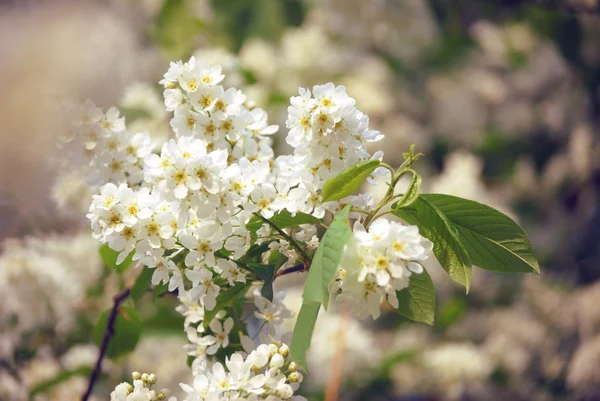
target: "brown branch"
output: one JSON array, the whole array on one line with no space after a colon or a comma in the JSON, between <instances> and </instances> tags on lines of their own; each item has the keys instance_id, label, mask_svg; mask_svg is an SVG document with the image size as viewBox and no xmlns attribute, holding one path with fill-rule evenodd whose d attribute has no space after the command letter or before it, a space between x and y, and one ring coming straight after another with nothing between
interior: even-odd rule
<instances>
[{"instance_id":1,"label":"brown branch","mask_svg":"<svg viewBox=\"0 0 600 401\"><path fill-rule=\"evenodd\" d=\"M303 264L299 264L284 269L278 270L275 275L275 277L277 277L292 273L299 272L303 272L309 269Z\"/></svg>"},{"instance_id":2,"label":"brown branch","mask_svg":"<svg viewBox=\"0 0 600 401\"><path fill-rule=\"evenodd\" d=\"M116 320L119 306L130 294L131 288L127 287L113 298L113 306L110 312L107 320L107 324L101 344L100 348L100 352L94 368L90 376L88 387L81 399L83 401L87 401L91 394L94 386L100 375L102 362L104 357L110 340L114 333L114 324Z\"/></svg>"}]
</instances>

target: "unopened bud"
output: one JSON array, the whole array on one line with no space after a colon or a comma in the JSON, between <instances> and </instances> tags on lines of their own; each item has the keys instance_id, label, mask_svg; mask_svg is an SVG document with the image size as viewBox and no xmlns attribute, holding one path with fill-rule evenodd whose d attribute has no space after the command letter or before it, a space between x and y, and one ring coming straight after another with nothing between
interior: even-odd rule
<instances>
[{"instance_id":1,"label":"unopened bud","mask_svg":"<svg viewBox=\"0 0 600 401\"><path fill-rule=\"evenodd\" d=\"M284 358L288 356L289 354L289 348L288 346L284 344L279 349L279 354L283 356Z\"/></svg>"},{"instance_id":2,"label":"unopened bud","mask_svg":"<svg viewBox=\"0 0 600 401\"><path fill-rule=\"evenodd\" d=\"M155 400L162 400L166 399L166 395L164 391L160 391L156 397Z\"/></svg>"},{"instance_id":3,"label":"unopened bud","mask_svg":"<svg viewBox=\"0 0 600 401\"><path fill-rule=\"evenodd\" d=\"M148 377L148 383L152 385L156 383L157 379L156 375L152 373Z\"/></svg>"},{"instance_id":4,"label":"unopened bud","mask_svg":"<svg viewBox=\"0 0 600 401\"><path fill-rule=\"evenodd\" d=\"M141 376L141 380L145 383L148 383L149 375L147 373L143 373Z\"/></svg>"},{"instance_id":5,"label":"unopened bud","mask_svg":"<svg viewBox=\"0 0 600 401\"><path fill-rule=\"evenodd\" d=\"M294 372L298 370L298 368L297 364L293 361L289 363L288 370Z\"/></svg>"},{"instance_id":6,"label":"unopened bud","mask_svg":"<svg viewBox=\"0 0 600 401\"><path fill-rule=\"evenodd\" d=\"M135 380L140 380L141 376L142 375L138 372L136 371L132 373L132 379Z\"/></svg>"},{"instance_id":7,"label":"unopened bud","mask_svg":"<svg viewBox=\"0 0 600 401\"><path fill-rule=\"evenodd\" d=\"M303 376L301 373L297 372L293 372L288 375L287 380L291 383L297 383L302 381L303 380Z\"/></svg>"},{"instance_id":8,"label":"unopened bud","mask_svg":"<svg viewBox=\"0 0 600 401\"><path fill-rule=\"evenodd\" d=\"M275 354L271 359L270 363L270 367L273 368L281 368L284 364L284 360L283 356L279 354Z\"/></svg>"}]
</instances>

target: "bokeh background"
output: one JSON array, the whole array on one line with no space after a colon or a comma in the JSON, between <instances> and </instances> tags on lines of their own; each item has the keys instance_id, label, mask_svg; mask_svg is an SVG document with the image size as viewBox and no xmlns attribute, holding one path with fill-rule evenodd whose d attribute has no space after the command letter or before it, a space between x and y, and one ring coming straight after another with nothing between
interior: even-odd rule
<instances>
[{"instance_id":1,"label":"bokeh background","mask_svg":"<svg viewBox=\"0 0 600 401\"><path fill-rule=\"evenodd\" d=\"M426 156L417 164L427 192L444 192L489 204L515 218L530 236L543 274L507 276L477 269L469 296L433 265L430 270L437 287L438 305L435 327L409 323L391 310L376 322L358 321L342 313L320 318L310 354L310 373L300 392L312 400L322 400L340 370L342 378L339 400L600 400L600 110L600 7L595 0L135 0L59 1L0 0L0 223L0 400L75 400L81 397L98 350L91 341L92 324L122 285L134 279L136 270L118 276L104 267L84 216L91 194L82 177L65 169L56 143L70 122L63 99L92 100L103 107L118 106L126 116L130 132L148 131L157 138L168 138L170 117L164 110L159 82L170 61L195 57L224 67L226 85L239 87L280 126L280 150L286 151L283 139L288 98L302 88L330 81L345 85L360 109L371 117L371 125L386 135L381 147L389 164L400 164L402 152L414 143ZM108 399L109 391L133 370L155 371L162 385L176 390L180 381L189 381L183 345L186 341L173 299L149 300L144 319L144 335L134 354L117 361L106 361L96 400ZM278 284L289 289L289 307L297 310L300 304L299 277Z\"/></svg>"}]
</instances>

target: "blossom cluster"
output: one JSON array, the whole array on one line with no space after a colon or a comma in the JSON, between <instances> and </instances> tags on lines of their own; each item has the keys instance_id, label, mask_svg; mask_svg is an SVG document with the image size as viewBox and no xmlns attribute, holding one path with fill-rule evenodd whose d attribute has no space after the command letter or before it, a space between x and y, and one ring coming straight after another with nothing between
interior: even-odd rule
<instances>
[{"instance_id":1,"label":"blossom cluster","mask_svg":"<svg viewBox=\"0 0 600 401\"><path fill-rule=\"evenodd\" d=\"M125 118L121 116L119 110L113 106L104 112L89 100L83 104L72 105L71 109L73 120L71 130L62 137L65 149L69 152L68 159L72 164L68 167L72 168L74 164L79 164L83 174L88 178L89 184L95 187L108 183L126 183L132 188L140 185L144 179L142 159L153 151L156 145L147 132L133 134L127 131L125 125Z\"/></svg>"},{"instance_id":2,"label":"blossom cluster","mask_svg":"<svg viewBox=\"0 0 600 401\"><path fill-rule=\"evenodd\" d=\"M124 382L116 386L115 390L110 395L110 401L162 401L167 399L168 390L161 390L158 392L152 389L157 380L156 376L153 374L134 372L132 374L133 385L129 383ZM170 397L167 401L177 401L175 397Z\"/></svg>"},{"instance_id":3,"label":"blossom cluster","mask_svg":"<svg viewBox=\"0 0 600 401\"><path fill-rule=\"evenodd\" d=\"M160 82L165 88L164 94L166 110L175 112L170 124L177 136L191 136L203 139L209 151L218 149L226 150L230 160L238 160L244 157L250 160L268 161L274 159L270 136L278 131L278 126L268 124L266 111L256 108L251 110L244 105L246 97L241 91L234 88L226 89L219 84L224 78L220 65L211 66L200 62L193 57L186 64L180 61L172 64Z\"/></svg>"},{"instance_id":4,"label":"blossom cluster","mask_svg":"<svg viewBox=\"0 0 600 401\"><path fill-rule=\"evenodd\" d=\"M416 226L407 226L382 218L378 218L366 229L360 222L355 223L352 237L345 247L337 274L337 279L332 284L330 290L335 293L340 290L339 299L345 301L362 317L370 315L374 318L380 317L380 304L385 298L395 309L399 306L396 291L407 287L412 274L421 274L424 270L420 262L425 260L431 252L433 245L430 241L420 235Z\"/></svg>"},{"instance_id":5,"label":"blossom cluster","mask_svg":"<svg viewBox=\"0 0 600 401\"><path fill-rule=\"evenodd\" d=\"M105 183L94 197L88 213L95 237L120 253L118 262L133 252L133 259L155 269L152 283L168 283L170 290L178 289L182 295L188 282L190 302L200 299L205 308L212 309L223 281L215 279L220 276L231 285L246 281L246 272L235 263L254 243L269 240L269 252L277 251L287 257L290 265L300 257L285 239L277 238L264 227L255 235L247 229L247 223L258 215L266 220L283 211L293 214L301 212L323 217L325 211L320 201L320 190L326 179L357 161L370 158L364 143L382 138L378 132L368 130L368 118L354 107L355 101L347 95L343 87L329 84L313 87L314 99L309 90L301 90L301 96L291 99L288 142L296 146L294 155L273 158L269 135L276 131L276 126L268 125L264 111L246 107L244 94L232 88L224 89L219 83L223 78L220 67L204 65L193 58L187 63L173 62L162 80L166 109L175 112L171 124L177 137L164 143L159 153L152 153L153 146L144 141L144 146L122 145L115 138L125 132L123 120L112 110L104 120L93 106L87 105L84 121L93 121L92 126L101 131L101 137L114 138L117 151L133 149L137 159L128 159L136 169L135 181L132 173L119 178L105 176ZM316 248L318 241L315 228L308 226L294 234L295 239L310 250ZM308 117L306 125L294 124L294 117L298 112ZM113 154L107 151L92 160L103 160ZM104 147L86 142L83 148L100 149ZM362 197L356 197L358 206L363 208ZM332 202L334 210L339 202Z\"/></svg>"},{"instance_id":6,"label":"blossom cluster","mask_svg":"<svg viewBox=\"0 0 600 401\"><path fill-rule=\"evenodd\" d=\"M194 357L191 365L193 374L200 374L210 366L211 358L217 353L220 348L224 349L229 346L234 322L231 316L227 317L227 312L221 310L210 322L205 322L205 311L198 302L191 302L189 296L180 297L181 303L177 308L178 312L185 316L184 326L189 342L184 348L189 356ZM292 317L292 313L282 302L285 295L285 291L278 291L271 302L261 295L258 287L248 293L253 300L256 309L253 315L259 328L251 337L244 335L240 340L242 346L246 352L250 352L256 348L256 344L252 338L258 338L260 343L281 342L287 342L290 333L284 328L284 321ZM208 331L203 323L207 323Z\"/></svg>"},{"instance_id":7,"label":"blossom cluster","mask_svg":"<svg viewBox=\"0 0 600 401\"><path fill-rule=\"evenodd\" d=\"M261 399L272 401L294 400L298 401L307 399L300 396L294 396L294 392L302 381L303 377L301 373L297 371L297 366L291 359L288 346L284 344L271 343L261 345L245 357L242 353L237 352L225 359L225 366L218 362L211 367L195 377L192 385L181 384L182 389L188 394L185 401L206 400L246 400L253 401Z\"/></svg>"}]
</instances>

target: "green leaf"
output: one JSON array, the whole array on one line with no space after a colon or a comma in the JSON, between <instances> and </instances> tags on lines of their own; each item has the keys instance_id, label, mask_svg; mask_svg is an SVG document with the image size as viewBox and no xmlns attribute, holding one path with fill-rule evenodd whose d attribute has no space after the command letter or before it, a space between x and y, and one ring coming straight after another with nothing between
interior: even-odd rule
<instances>
[{"instance_id":1,"label":"green leaf","mask_svg":"<svg viewBox=\"0 0 600 401\"><path fill-rule=\"evenodd\" d=\"M118 256L120 252L115 251L110 248L108 244L104 244L99 248L99 252L102 260L105 265L109 268L118 272L119 273L123 273L132 263L133 251L128 255L122 263L118 264L117 263Z\"/></svg>"},{"instance_id":2,"label":"green leaf","mask_svg":"<svg viewBox=\"0 0 600 401\"><path fill-rule=\"evenodd\" d=\"M168 292L168 283L166 283L160 282L159 284L154 287L153 296L153 300L154 300L159 297Z\"/></svg>"},{"instance_id":3,"label":"green leaf","mask_svg":"<svg viewBox=\"0 0 600 401\"><path fill-rule=\"evenodd\" d=\"M216 306L211 310L205 310L205 313L203 323L204 328L207 329L210 323L217 314L220 311L234 305L236 301L245 295L251 283L244 283L238 282L234 286L221 291L216 298Z\"/></svg>"},{"instance_id":4,"label":"green leaf","mask_svg":"<svg viewBox=\"0 0 600 401\"><path fill-rule=\"evenodd\" d=\"M321 303L327 309L329 298L329 286L335 275L343 253L344 247L352 235L352 231L349 225L348 216L351 206L349 203L338 213L325 233L313 258L303 292L303 300Z\"/></svg>"},{"instance_id":5,"label":"green leaf","mask_svg":"<svg viewBox=\"0 0 600 401\"><path fill-rule=\"evenodd\" d=\"M117 315L113 327L113 334L110 339L106 351L106 356L112 359L116 358L132 351L136 346L141 334L142 323L139 315L134 308L127 306L120 306L117 311ZM99 346L101 345L106 329L109 315L111 311L110 309L103 312L100 317L93 330L93 338L95 343Z\"/></svg>"},{"instance_id":6,"label":"green leaf","mask_svg":"<svg viewBox=\"0 0 600 401\"><path fill-rule=\"evenodd\" d=\"M63 371L57 375L50 379L42 382L34 387L30 392L30 396L34 396L37 394L44 393L52 388L57 385L75 376L79 376L88 377L92 371L92 367L81 367L73 370L69 370Z\"/></svg>"},{"instance_id":7,"label":"green leaf","mask_svg":"<svg viewBox=\"0 0 600 401\"><path fill-rule=\"evenodd\" d=\"M393 214L410 224L419 226L420 234L432 241L433 245L433 252L440 264L448 273L452 279L465 286L467 293L469 290L471 281L472 269L472 265L470 257L461 240L460 234L458 230L440 209L422 195L411 205L401 209L394 210Z\"/></svg>"},{"instance_id":8,"label":"green leaf","mask_svg":"<svg viewBox=\"0 0 600 401\"><path fill-rule=\"evenodd\" d=\"M360 162L345 169L336 176L325 183L322 190L322 202L327 202L341 199L348 196L352 195L358 191L364 182L375 169L379 166L380 162L379 160L369 160L367 161Z\"/></svg>"},{"instance_id":9,"label":"green leaf","mask_svg":"<svg viewBox=\"0 0 600 401\"><path fill-rule=\"evenodd\" d=\"M436 207L447 217L460 233L461 241L469 254L473 264L481 268L494 271L510 273L517 272L531 272L540 273L539 265L534 254L532 246L526 234L517 223L507 216L495 209L477 202L449 195L435 194L426 194L421 197Z\"/></svg>"},{"instance_id":10,"label":"green leaf","mask_svg":"<svg viewBox=\"0 0 600 401\"><path fill-rule=\"evenodd\" d=\"M130 297L136 302L141 298L151 285L152 278L154 271L154 269L148 267L144 267L142 271L138 276L132 288L130 293Z\"/></svg>"},{"instance_id":11,"label":"green leaf","mask_svg":"<svg viewBox=\"0 0 600 401\"><path fill-rule=\"evenodd\" d=\"M291 354L294 361L306 370L306 353L310 345L314 329L320 308L320 304L316 302L303 302L295 324L290 347Z\"/></svg>"},{"instance_id":12,"label":"green leaf","mask_svg":"<svg viewBox=\"0 0 600 401\"><path fill-rule=\"evenodd\" d=\"M398 209L409 206L417 200L419 195L420 187L422 181L420 176L413 170L407 170L413 174L413 177L409 186L406 191L399 200L392 205L392 209Z\"/></svg>"},{"instance_id":13,"label":"green leaf","mask_svg":"<svg viewBox=\"0 0 600 401\"><path fill-rule=\"evenodd\" d=\"M272 217L270 221L280 228L285 228L299 226L303 224L318 224L322 221L320 219L308 214L300 212L297 212L295 216L292 216L290 212L284 209ZM263 220L254 215L246 225L248 230L254 233L264 224Z\"/></svg>"},{"instance_id":14,"label":"green leaf","mask_svg":"<svg viewBox=\"0 0 600 401\"><path fill-rule=\"evenodd\" d=\"M397 296L399 304L398 311L401 315L414 321L426 323L432 325L434 320L435 310L435 291L433 283L427 271L423 270L422 274L417 274L413 273L410 278L408 287L401 290L397 291Z\"/></svg>"}]
</instances>

